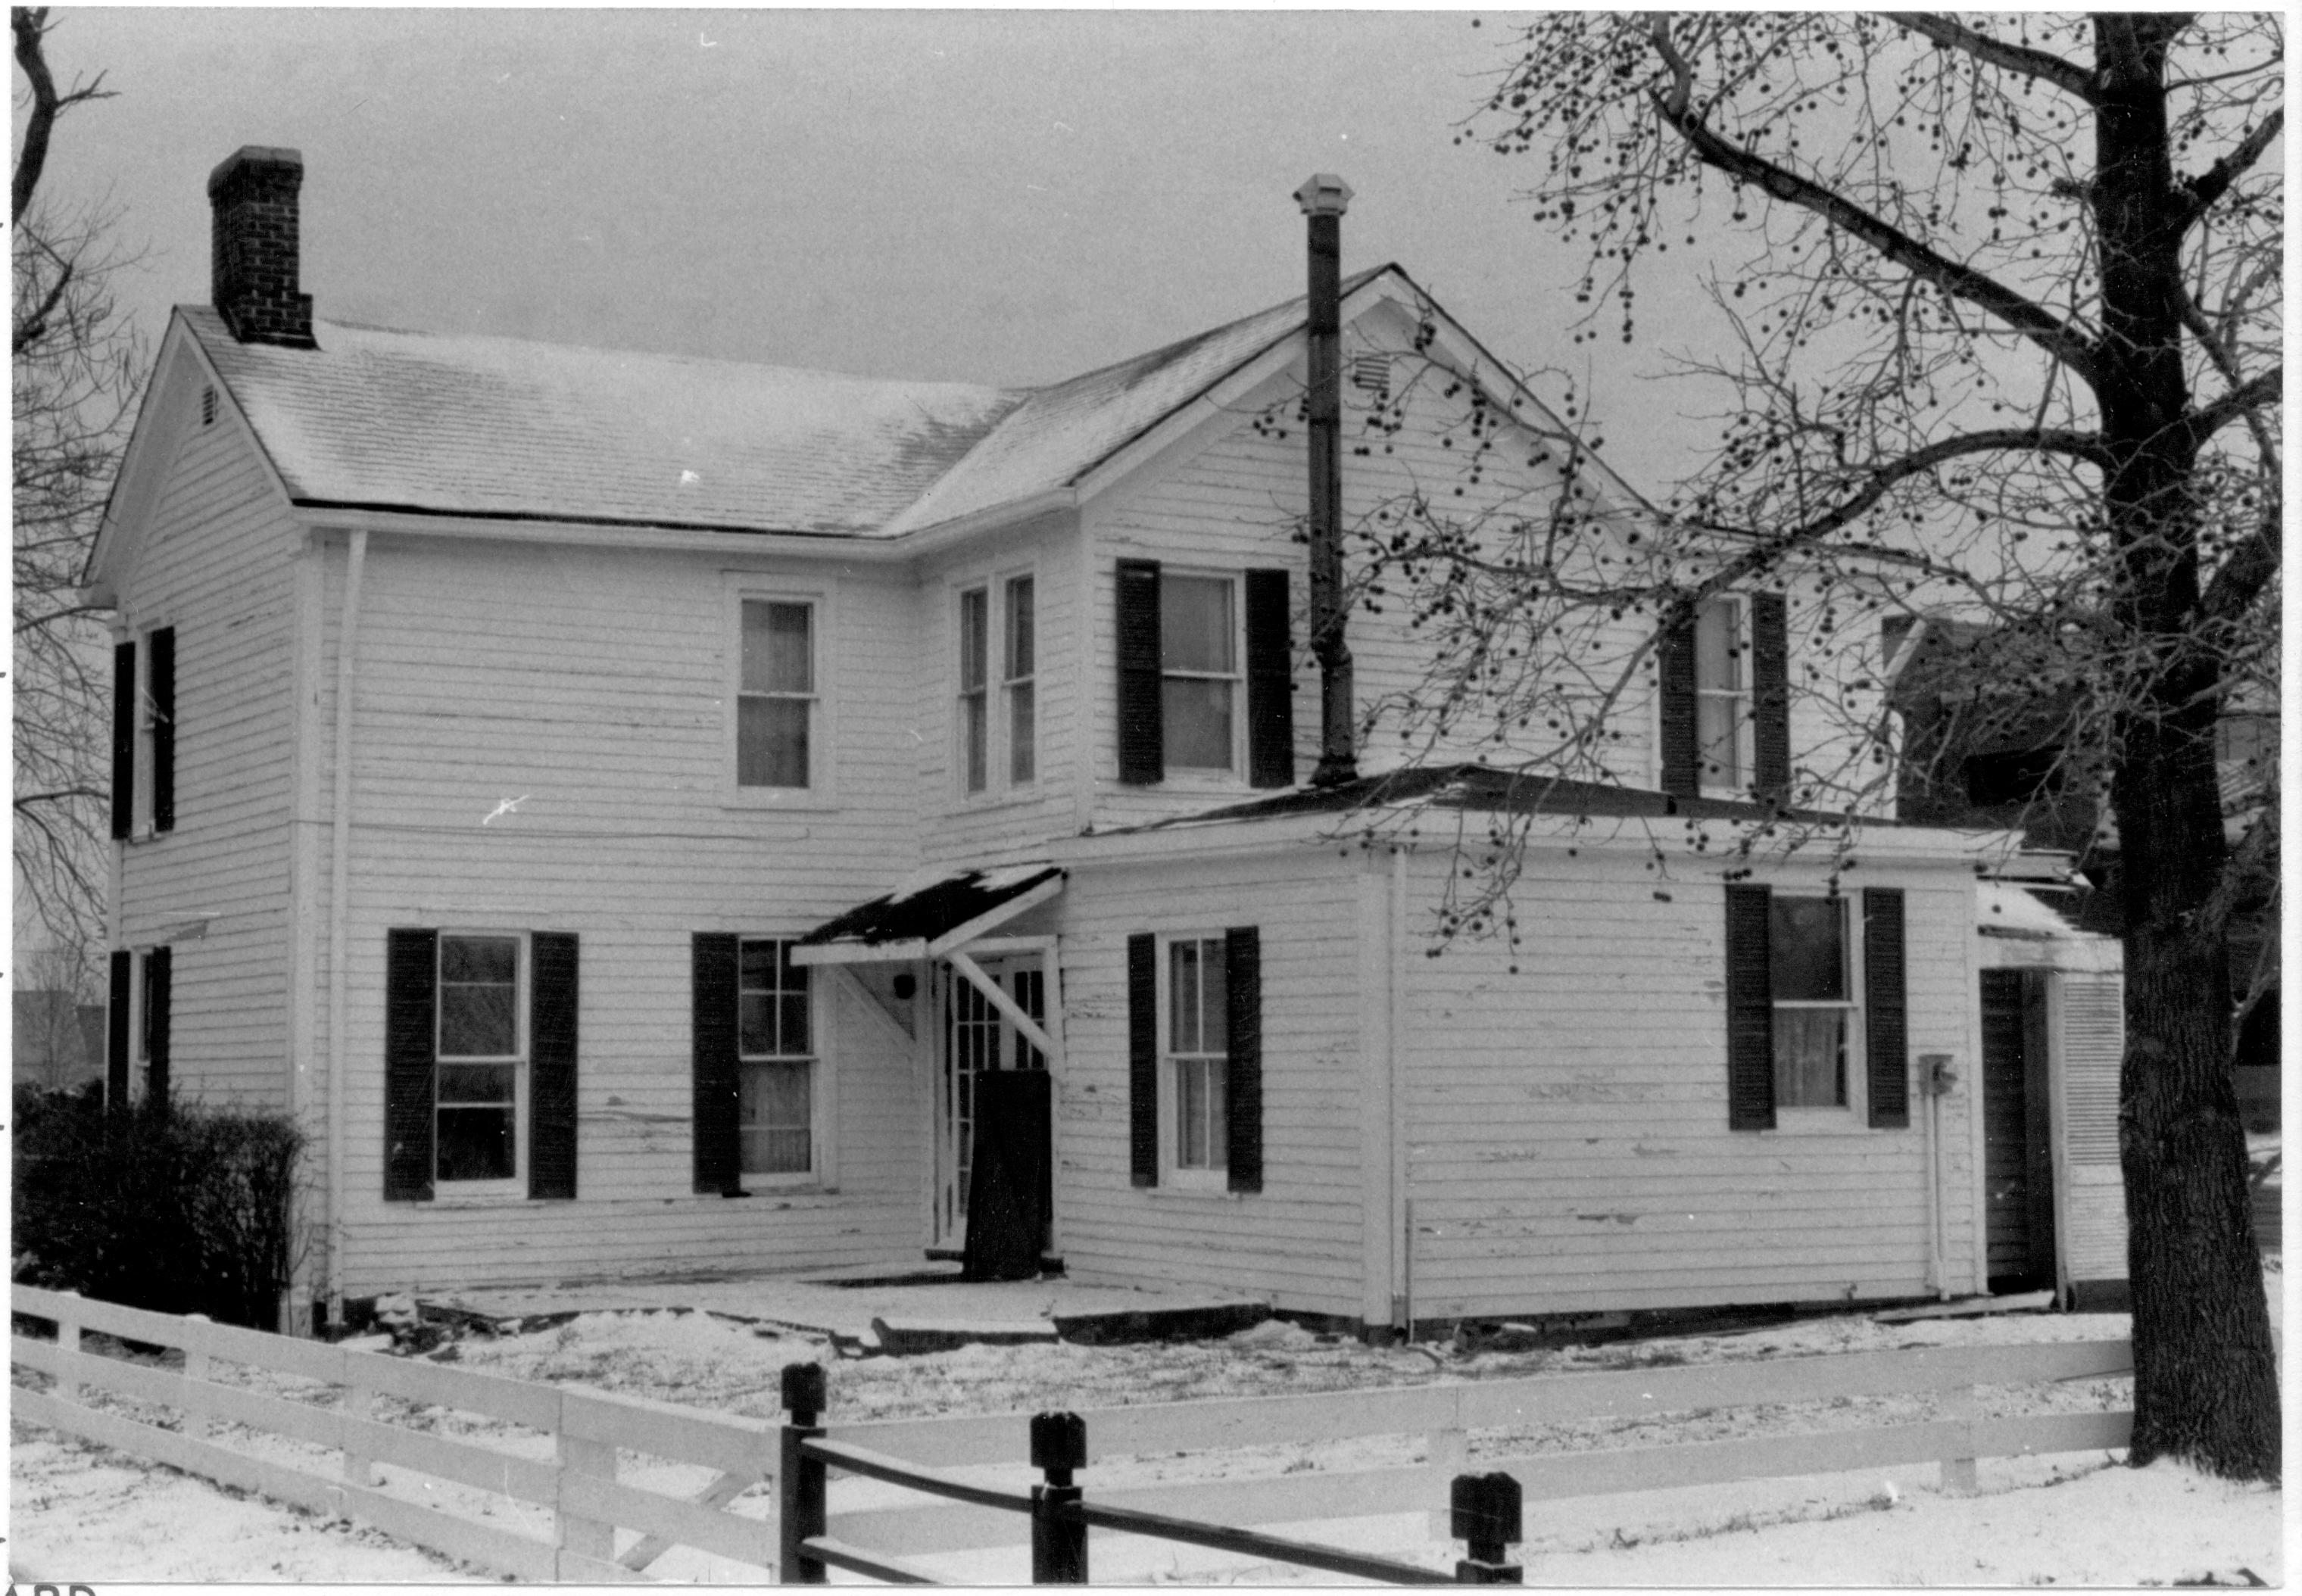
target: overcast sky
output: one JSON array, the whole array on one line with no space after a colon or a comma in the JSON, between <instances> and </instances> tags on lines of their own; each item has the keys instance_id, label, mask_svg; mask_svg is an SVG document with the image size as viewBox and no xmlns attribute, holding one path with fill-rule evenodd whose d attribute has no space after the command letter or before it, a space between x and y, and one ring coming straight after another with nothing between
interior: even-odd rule
<instances>
[{"instance_id":1,"label":"overcast sky","mask_svg":"<svg viewBox=\"0 0 2302 1596\"><path fill-rule=\"evenodd\" d=\"M290 146L304 153L304 283L320 317L786 364L864 374L1030 385L1136 355L1301 291L1303 231L1291 191L1315 170L1340 172L1357 193L1343 228L1346 271L1395 259L1500 356L1524 367L1600 360L1598 414L1615 466L1649 492L1684 464L1685 398L1636 382L1619 343L1567 344L1575 262L1527 218L1528 164L1452 142L1504 55L1505 21L1463 13L183 10L63 10L49 56L61 80L102 70L117 97L74 110L59 127L47 185L59 200L108 195L145 259L126 298L155 342L170 304L208 294L206 172L241 144ZM1661 351L1642 338L1634 359L1651 371Z\"/></svg>"}]
</instances>

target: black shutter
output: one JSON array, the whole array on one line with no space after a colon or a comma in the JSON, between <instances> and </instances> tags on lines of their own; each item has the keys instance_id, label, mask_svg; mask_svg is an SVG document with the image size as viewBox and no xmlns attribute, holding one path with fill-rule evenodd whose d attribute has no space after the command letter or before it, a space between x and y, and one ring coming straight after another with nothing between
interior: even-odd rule
<instances>
[{"instance_id":1,"label":"black shutter","mask_svg":"<svg viewBox=\"0 0 2302 1596\"><path fill-rule=\"evenodd\" d=\"M175 638L173 627L157 629L150 634L147 689L154 722L151 784L153 827L157 832L172 831L175 817L174 754L175 747Z\"/></svg>"},{"instance_id":2,"label":"black shutter","mask_svg":"<svg viewBox=\"0 0 2302 1596\"><path fill-rule=\"evenodd\" d=\"M1665 629L1658 640L1661 788L1668 794L1692 798L1700 794L1700 751L1698 731L1694 619L1690 613L1682 623Z\"/></svg>"},{"instance_id":3,"label":"black shutter","mask_svg":"<svg viewBox=\"0 0 2302 1596\"><path fill-rule=\"evenodd\" d=\"M385 1200L422 1202L433 1197L433 1117L435 1102L437 954L438 934L435 930L396 928L388 931L386 984Z\"/></svg>"},{"instance_id":4,"label":"black shutter","mask_svg":"<svg viewBox=\"0 0 2302 1596\"><path fill-rule=\"evenodd\" d=\"M1149 784L1164 780L1164 731L1160 672L1160 565L1155 561L1123 559L1117 562L1115 593L1119 780L1131 784Z\"/></svg>"},{"instance_id":5,"label":"black shutter","mask_svg":"<svg viewBox=\"0 0 2302 1596\"><path fill-rule=\"evenodd\" d=\"M573 1199L577 1196L576 1157L578 1051L578 938L575 934L537 932L531 936L529 1192L530 1198Z\"/></svg>"},{"instance_id":6,"label":"black shutter","mask_svg":"<svg viewBox=\"0 0 2302 1596\"><path fill-rule=\"evenodd\" d=\"M111 835L114 839L130 836L133 822L134 781L134 756L136 728L136 645L130 641L114 645L114 685L112 736L112 786Z\"/></svg>"},{"instance_id":7,"label":"black shutter","mask_svg":"<svg viewBox=\"0 0 2302 1596\"><path fill-rule=\"evenodd\" d=\"M123 1109L130 1102L130 1077L132 1041L133 953L123 950L110 953L109 992L107 1020L106 1105L113 1110Z\"/></svg>"},{"instance_id":8,"label":"black shutter","mask_svg":"<svg viewBox=\"0 0 2302 1596\"><path fill-rule=\"evenodd\" d=\"M1256 787L1287 787L1295 781L1289 573L1283 569L1257 569L1245 573L1245 615L1247 629L1247 691L1250 783Z\"/></svg>"},{"instance_id":9,"label":"black shutter","mask_svg":"<svg viewBox=\"0 0 2302 1596\"><path fill-rule=\"evenodd\" d=\"M732 934L698 933L693 938L693 1189L699 1193L740 1195L740 1162L738 1056L739 957L737 937Z\"/></svg>"},{"instance_id":10,"label":"black shutter","mask_svg":"<svg viewBox=\"0 0 2302 1596\"><path fill-rule=\"evenodd\" d=\"M1755 795L1760 800L1788 803L1790 796L1791 767L1788 721L1788 678L1786 606L1783 594L1758 592L1749 596L1753 698L1753 756Z\"/></svg>"},{"instance_id":11,"label":"black shutter","mask_svg":"<svg viewBox=\"0 0 2302 1596\"><path fill-rule=\"evenodd\" d=\"M1261 1192L1264 1171L1261 995L1258 928L1251 926L1230 928L1226 934L1226 1019L1228 1039L1226 1103L1228 1123L1228 1187L1232 1192Z\"/></svg>"},{"instance_id":12,"label":"black shutter","mask_svg":"<svg viewBox=\"0 0 2302 1596\"><path fill-rule=\"evenodd\" d=\"M1728 1102L1730 1130L1767 1130L1776 1126L1773 1075L1771 975L1769 954L1769 889L1762 886L1732 885L1726 886Z\"/></svg>"},{"instance_id":13,"label":"black shutter","mask_svg":"<svg viewBox=\"0 0 2302 1596\"><path fill-rule=\"evenodd\" d=\"M145 954L144 1027L147 1066L147 1099L155 1109L164 1110L170 1097L170 1037L172 1010L172 950L163 945Z\"/></svg>"},{"instance_id":14,"label":"black shutter","mask_svg":"<svg viewBox=\"0 0 2302 1596\"><path fill-rule=\"evenodd\" d=\"M1866 888L1862 892L1867 1071L1869 1127L1877 1129L1907 1129L1909 1121L1904 943L1904 895L1901 889Z\"/></svg>"},{"instance_id":15,"label":"black shutter","mask_svg":"<svg viewBox=\"0 0 2302 1596\"><path fill-rule=\"evenodd\" d=\"M1130 936L1127 946L1130 1142L1131 1180L1138 1187L1156 1186L1158 1172L1158 1129L1156 975L1157 946L1155 935L1142 933Z\"/></svg>"}]
</instances>

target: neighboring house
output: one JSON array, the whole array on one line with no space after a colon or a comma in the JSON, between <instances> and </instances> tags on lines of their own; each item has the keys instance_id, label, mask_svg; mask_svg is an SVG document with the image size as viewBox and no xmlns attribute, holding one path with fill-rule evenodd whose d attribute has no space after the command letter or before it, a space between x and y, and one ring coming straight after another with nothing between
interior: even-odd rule
<instances>
[{"instance_id":1,"label":"neighboring house","mask_svg":"<svg viewBox=\"0 0 2302 1596\"><path fill-rule=\"evenodd\" d=\"M12 994L12 1071L13 1083L58 1090L72 1088L103 1078L105 1057L105 1007L80 1003L72 992L48 988L16 989Z\"/></svg>"},{"instance_id":2,"label":"neighboring house","mask_svg":"<svg viewBox=\"0 0 2302 1596\"><path fill-rule=\"evenodd\" d=\"M1452 746L1401 769L1379 719L1357 779L1315 788L1322 681L1307 665L1305 394L1314 313L1299 299L1075 380L1026 391L376 330L315 320L297 281L298 158L248 148L215 172L215 303L175 312L90 567L119 644L112 1087L277 1102L313 1127L309 1292L890 1263L963 1247L986 1197L1082 1280L1194 1283L1370 1326L1450 1317L1899 1298L1986 1287L1975 879L2005 835L1863 823L1855 871L1785 802L1834 723L1794 685L1811 621L1770 591L1726 595L1659 650L1659 669L1618 707L1611 784L1515 781ZM1343 279L1336 305L1346 432L1340 495L1351 518L1428 489L1506 509L1577 491L1516 419L1545 415L1398 267ZM1463 831L1506 821L1526 837L1516 940L1466 938L1427 957ZM1362 709L1419 682L1424 647L1395 609L1349 617ZM1466 387L1486 409L1478 472L1454 449ZM1636 543L1628 496L1595 540ZM1647 639L1629 617L1608 638L1626 658ZM1772 826L1746 859L1724 844Z\"/></svg>"}]
</instances>

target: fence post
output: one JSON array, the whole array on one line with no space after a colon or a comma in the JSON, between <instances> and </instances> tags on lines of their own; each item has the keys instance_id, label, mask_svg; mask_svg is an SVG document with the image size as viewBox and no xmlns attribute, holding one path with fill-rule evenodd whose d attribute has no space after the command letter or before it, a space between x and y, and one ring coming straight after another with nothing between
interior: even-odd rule
<instances>
[{"instance_id":1,"label":"fence post","mask_svg":"<svg viewBox=\"0 0 2302 1596\"><path fill-rule=\"evenodd\" d=\"M827 1470L823 1463L802 1455L802 1442L824 1435L818 1420L827 1406L827 1379L820 1365L786 1365L781 1372L782 1399L788 1418L782 1430L778 1479L779 1560L777 1576L780 1583L826 1583L826 1565L804 1555L801 1549L805 1541L825 1534Z\"/></svg>"},{"instance_id":2,"label":"fence post","mask_svg":"<svg viewBox=\"0 0 2302 1596\"><path fill-rule=\"evenodd\" d=\"M1088 1527L1083 1521L1062 1514L1061 1508L1080 1502L1084 1491L1073 1482L1073 1471L1086 1466L1087 1441L1084 1420L1069 1411L1035 1414L1029 1424L1030 1464L1044 1472L1044 1483L1031 1487L1032 1583L1037 1584L1088 1584Z\"/></svg>"},{"instance_id":3,"label":"fence post","mask_svg":"<svg viewBox=\"0 0 2302 1596\"><path fill-rule=\"evenodd\" d=\"M555 1502L560 1550L602 1562L613 1560L615 1527L612 1520L592 1519L570 1511L566 1500L567 1482L574 1477L590 1477L613 1483L618 1472L618 1451L613 1442L572 1436L567 1431L564 1404L555 1421L554 1434L560 1483L560 1499ZM561 1577L572 1577L562 1569Z\"/></svg>"},{"instance_id":4,"label":"fence post","mask_svg":"<svg viewBox=\"0 0 2302 1596\"><path fill-rule=\"evenodd\" d=\"M374 1354L345 1352L346 1392L342 1410L346 1419L343 1444L343 1474L348 1486L368 1488L379 1483L374 1463L355 1434L359 1422L373 1419L377 1396L374 1386L365 1378L362 1359Z\"/></svg>"},{"instance_id":5,"label":"fence post","mask_svg":"<svg viewBox=\"0 0 2302 1596\"><path fill-rule=\"evenodd\" d=\"M1468 1556L1456 1563L1457 1583L1524 1583L1523 1568L1508 1561L1508 1546L1522 1540L1522 1491L1516 1478L1506 1473L1497 1472L1482 1474L1458 1474L1449 1488L1452 1537L1467 1541Z\"/></svg>"},{"instance_id":6,"label":"fence post","mask_svg":"<svg viewBox=\"0 0 2302 1596\"><path fill-rule=\"evenodd\" d=\"M1973 1495L1978 1490L1974 1425L1980 1413L1977 1389L1969 1385L1952 1389L1945 1394L1943 1407L1945 1418L1955 1426L1952 1442L1940 1461L1940 1490L1950 1495Z\"/></svg>"},{"instance_id":7,"label":"fence post","mask_svg":"<svg viewBox=\"0 0 2302 1596\"><path fill-rule=\"evenodd\" d=\"M80 1327L78 1321L59 1316L57 1322L57 1339L60 1353L77 1357L80 1350ZM53 1393L59 1400L77 1402L79 1399L79 1382L69 1373L59 1373L53 1382ZM66 1312L76 1312L80 1293L66 1290L57 1294L71 1300L65 1305Z\"/></svg>"},{"instance_id":8,"label":"fence post","mask_svg":"<svg viewBox=\"0 0 2302 1596\"><path fill-rule=\"evenodd\" d=\"M212 1379L210 1358L198 1330L188 1330L184 1349L185 1358L183 1378L187 1385L184 1404L183 1432L198 1439L212 1436L215 1428L200 1407L196 1406L196 1399L200 1395L189 1389L192 1382L206 1382ZM202 1313L185 1315L188 1326L196 1325L204 1328L213 1323L209 1316Z\"/></svg>"}]
</instances>

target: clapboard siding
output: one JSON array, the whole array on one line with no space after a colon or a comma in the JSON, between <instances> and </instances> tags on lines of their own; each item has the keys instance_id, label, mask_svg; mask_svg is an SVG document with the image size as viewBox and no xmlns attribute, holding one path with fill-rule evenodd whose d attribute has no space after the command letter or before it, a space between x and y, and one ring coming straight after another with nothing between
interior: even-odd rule
<instances>
[{"instance_id":1,"label":"clapboard siding","mask_svg":"<svg viewBox=\"0 0 2302 1596\"><path fill-rule=\"evenodd\" d=\"M1918 1295L1926 1289L1928 1211L1921 1131L1871 1131L1850 1116L1784 1110L1775 1132L1727 1130L1722 890L1715 873L1676 866L1667 901L1634 852L1534 849L1514 896L1523 941L1514 956L1491 944L1458 943L1436 959L1409 958L1400 1060L1406 1077L1407 1191L1416 1203L1414 1273L1418 1318ZM1964 956L1973 887L1960 873L1866 871L1866 884L1906 889L1911 1050L1965 1053L1968 1027ZM1971 1188L1962 1097L1950 1101L1944 1176L1955 1279L1962 1279ZM1409 922L1427 933L1442 882L1444 854L1415 861ZM1755 878L1784 889L1821 891L1818 869L1761 865Z\"/></svg>"},{"instance_id":2,"label":"clapboard siding","mask_svg":"<svg viewBox=\"0 0 2302 1596\"><path fill-rule=\"evenodd\" d=\"M118 621L129 636L169 625L176 629L175 827L169 832L114 845L122 850L117 945L143 948L166 940L172 947L171 1079L177 1099L237 1100L285 1108L290 1100L287 970L293 731L293 520L247 434L229 415L212 426L188 428L168 470L132 584L121 596Z\"/></svg>"},{"instance_id":3,"label":"clapboard siding","mask_svg":"<svg viewBox=\"0 0 2302 1596\"><path fill-rule=\"evenodd\" d=\"M1059 1085L1055 1202L1067 1269L1086 1281L1163 1281L1262 1298L1304 1312L1356 1313L1358 1297L1360 1183L1355 878L1307 853L1249 860L1084 869L1075 874L1062 903L1067 1069ZM1216 934L1239 924L1261 928L1264 1189L1252 1195L1134 1188L1130 1181L1125 939L1136 932Z\"/></svg>"}]
</instances>

